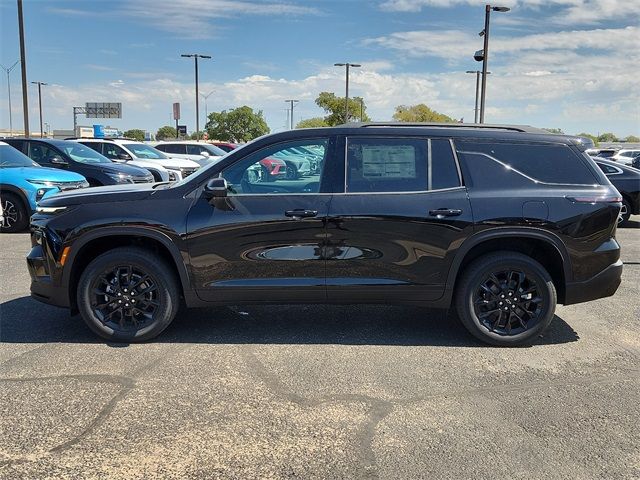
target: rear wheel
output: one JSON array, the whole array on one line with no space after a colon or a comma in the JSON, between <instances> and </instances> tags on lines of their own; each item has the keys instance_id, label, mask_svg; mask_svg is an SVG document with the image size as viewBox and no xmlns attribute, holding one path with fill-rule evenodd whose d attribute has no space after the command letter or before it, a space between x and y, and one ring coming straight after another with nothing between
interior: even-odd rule
<instances>
[{"instance_id":1,"label":"rear wheel","mask_svg":"<svg viewBox=\"0 0 640 480\"><path fill-rule=\"evenodd\" d=\"M92 331L106 339L115 341L134 342L148 340L160 334L172 321L179 308L179 292L176 279L170 267L156 255L146 250L133 247L124 247L109 251L99 256L90 263L81 275L77 291L77 304L82 317Z\"/></svg>"},{"instance_id":2,"label":"rear wheel","mask_svg":"<svg viewBox=\"0 0 640 480\"><path fill-rule=\"evenodd\" d=\"M550 323L553 318L557 301L555 286L548 272L536 261L530 257L516 252L503 251L482 256L470 264L463 273L456 296L458 314L465 327L478 339L496 346L516 346L531 343Z\"/></svg>"},{"instance_id":3,"label":"rear wheel","mask_svg":"<svg viewBox=\"0 0 640 480\"><path fill-rule=\"evenodd\" d=\"M0 200L2 203L2 221L0 224L0 231L4 233L13 233L22 231L29 225L29 212L23 201L14 193L2 193L0 196Z\"/></svg>"},{"instance_id":4,"label":"rear wheel","mask_svg":"<svg viewBox=\"0 0 640 480\"><path fill-rule=\"evenodd\" d=\"M629 203L626 199L622 199L622 206L618 219L618 225L624 225L629 221L631 214L631 207Z\"/></svg>"}]
</instances>

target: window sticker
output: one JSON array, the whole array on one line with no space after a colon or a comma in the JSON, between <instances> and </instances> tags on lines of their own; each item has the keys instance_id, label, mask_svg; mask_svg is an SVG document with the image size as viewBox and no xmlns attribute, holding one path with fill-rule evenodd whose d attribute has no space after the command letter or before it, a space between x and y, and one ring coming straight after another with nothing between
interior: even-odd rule
<instances>
[{"instance_id":1,"label":"window sticker","mask_svg":"<svg viewBox=\"0 0 640 480\"><path fill-rule=\"evenodd\" d=\"M362 152L363 178L416 178L416 155L415 148L410 145L386 146L372 146L362 145Z\"/></svg>"}]
</instances>

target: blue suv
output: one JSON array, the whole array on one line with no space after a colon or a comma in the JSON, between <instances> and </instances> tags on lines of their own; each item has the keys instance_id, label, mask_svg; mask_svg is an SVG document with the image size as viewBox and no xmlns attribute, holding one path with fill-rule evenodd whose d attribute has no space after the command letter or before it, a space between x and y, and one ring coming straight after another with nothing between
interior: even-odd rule
<instances>
[{"instance_id":1,"label":"blue suv","mask_svg":"<svg viewBox=\"0 0 640 480\"><path fill-rule=\"evenodd\" d=\"M17 232L27 228L31 214L35 211L37 202L51 194L61 191L86 187L90 185L83 176L77 173L42 167L14 148L3 142L0 143L0 232Z\"/></svg>"}]
</instances>

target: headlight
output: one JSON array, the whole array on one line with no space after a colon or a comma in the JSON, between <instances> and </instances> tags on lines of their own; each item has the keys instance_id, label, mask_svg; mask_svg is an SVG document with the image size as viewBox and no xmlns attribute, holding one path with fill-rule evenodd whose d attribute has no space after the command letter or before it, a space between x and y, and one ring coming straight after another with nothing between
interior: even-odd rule
<instances>
[{"instance_id":1,"label":"headlight","mask_svg":"<svg viewBox=\"0 0 640 480\"><path fill-rule=\"evenodd\" d=\"M172 181L178 181L182 179L181 169L170 169L167 167L169 175L169 180Z\"/></svg>"},{"instance_id":2,"label":"headlight","mask_svg":"<svg viewBox=\"0 0 640 480\"><path fill-rule=\"evenodd\" d=\"M44 186L51 187L57 186L57 182L41 180L33 179L26 179L26 181L34 185L40 185Z\"/></svg>"},{"instance_id":3,"label":"headlight","mask_svg":"<svg viewBox=\"0 0 640 480\"><path fill-rule=\"evenodd\" d=\"M47 207L37 206L36 209L36 213L45 214L55 214L60 213L68 208L66 206L56 207Z\"/></svg>"},{"instance_id":4,"label":"headlight","mask_svg":"<svg viewBox=\"0 0 640 480\"><path fill-rule=\"evenodd\" d=\"M133 182L133 178L131 175L121 174L115 174L107 173L107 175L117 183L123 183L121 184L130 183L135 183Z\"/></svg>"}]
</instances>

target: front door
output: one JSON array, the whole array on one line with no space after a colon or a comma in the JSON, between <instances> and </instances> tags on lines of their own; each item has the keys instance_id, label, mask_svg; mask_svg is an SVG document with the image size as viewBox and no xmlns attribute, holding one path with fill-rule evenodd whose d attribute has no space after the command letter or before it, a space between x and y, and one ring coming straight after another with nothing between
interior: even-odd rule
<instances>
[{"instance_id":1,"label":"front door","mask_svg":"<svg viewBox=\"0 0 640 480\"><path fill-rule=\"evenodd\" d=\"M192 269L198 295L204 300L215 302L261 302L290 303L321 302L326 301L324 244L326 232L326 222L331 196L325 185L326 168L295 179L287 178L285 170L274 156L293 146L309 146L319 153L323 167L332 162L334 142L327 138L312 138L273 145L248 154L223 170L221 176L229 183L228 196L210 202L200 195L188 216L188 240Z\"/></svg>"},{"instance_id":2,"label":"front door","mask_svg":"<svg viewBox=\"0 0 640 480\"><path fill-rule=\"evenodd\" d=\"M330 302L350 302L356 299L360 301L383 302L433 301L439 299L444 293L447 275L454 255L462 240L471 234L473 227L472 214L466 190L462 184L451 143L448 139L404 138L352 136L345 139L346 149L344 190L343 194L336 194L331 204L327 226L327 235L333 254L327 258L327 293Z\"/></svg>"}]
</instances>

